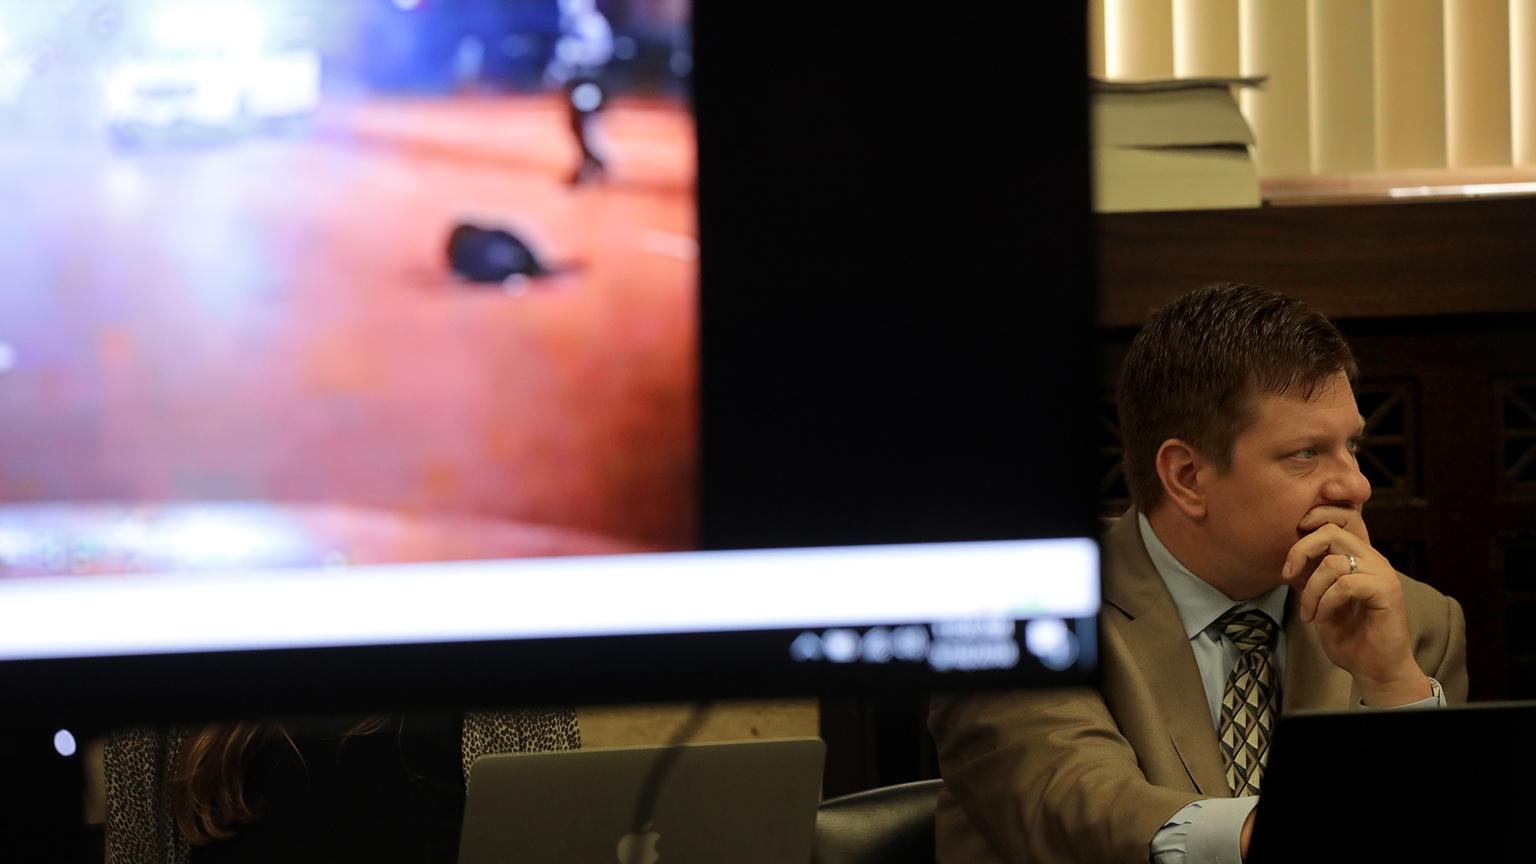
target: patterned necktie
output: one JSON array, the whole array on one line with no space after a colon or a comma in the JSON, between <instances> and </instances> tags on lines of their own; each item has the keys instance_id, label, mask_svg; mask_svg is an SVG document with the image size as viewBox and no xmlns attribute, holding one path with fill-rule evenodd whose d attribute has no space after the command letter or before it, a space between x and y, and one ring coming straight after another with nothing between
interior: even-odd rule
<instances>
[{"instance_id":1,"label":"patterned necktie","mask_svg":"<svg viewBox=\"0 0 1536 864\"><path fill-rule=\"evenodd\" d=\"M1271 655L1276 622L1259 610L1234 611L1224 614L1217 622L1239 650L1240 655L1228 679L1223 693L1218 734L1229 786L1234 796L1259 795L1272 729L1279 713L1280 695Z\"/></svg>"}]
</instances>

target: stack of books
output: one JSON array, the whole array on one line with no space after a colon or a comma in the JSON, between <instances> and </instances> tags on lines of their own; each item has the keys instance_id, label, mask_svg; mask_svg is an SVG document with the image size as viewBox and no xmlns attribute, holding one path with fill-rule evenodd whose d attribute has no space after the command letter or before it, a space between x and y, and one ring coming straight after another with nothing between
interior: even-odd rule
<instances>
[{"instance_id":1,"label":"stack of books","mask_svg":"<svg viewBox=\"0 0 1536 864\"><path fill-rule=\"evenodd\" d=\"M1253 133L1238 107L1234 87L1261 85L1263 78L1195 78L1140 81L1092 81L1090 89L1092 100L1094 192L1095 210L1102 212L1243 208L1261 205L1257 174L1249 148L1254 142Z\"/></svg>"}]
</instances>

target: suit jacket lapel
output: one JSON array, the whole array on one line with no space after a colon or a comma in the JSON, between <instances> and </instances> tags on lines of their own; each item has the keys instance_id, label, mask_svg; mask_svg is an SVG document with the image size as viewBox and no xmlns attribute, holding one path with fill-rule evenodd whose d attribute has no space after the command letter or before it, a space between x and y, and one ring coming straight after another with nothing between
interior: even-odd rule
<instances>
[{"instance_id":1,"label":"suit jacket lapel","mask_svg":"<svg viewBox=\"0 0 1536 864\"><path fill-rule=\"evenodd\" d=\"M1304 710L1344 710L1354 703L1352 676L1329 661L1312 626L1301 621L1298 610L1299 592L1292 589L1287 604L1285 630L1287 642L1284 679L1281 694L1282 715Z\"/></svg>"},{"instance_id":2,"label":"suit jacket lapel","mask_svg":"<svg viewBox=\"0 0 1536 864\"><path fill-rule=\"evenodd\" d=\"M1129 618L1120 629L1161 711L1175 748L1197 790L1209 797L1226 797L1230 795L1218 743L1198 667L1173 600L1150 559L1141 540L1134 509L1118 520L1105 536L1105 600Z\"/></svg>"}]
</instances>

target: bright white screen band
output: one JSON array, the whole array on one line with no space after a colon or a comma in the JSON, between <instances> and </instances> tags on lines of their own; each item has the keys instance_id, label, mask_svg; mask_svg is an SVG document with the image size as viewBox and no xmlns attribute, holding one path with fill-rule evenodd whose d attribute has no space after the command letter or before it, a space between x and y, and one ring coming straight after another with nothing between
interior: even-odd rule
<instances>
[{"instance_id":1,"label":"bright white screen band","mask_svg":"<svg viewBox=\"0 0 1536 864\"><path fill-rule=\"evenodd\" d=\"M0 578L0 661L144 654L724 631L1008 618L1091 618L1099 608L1098 548L1091 538L628 555L191 573Z\"/></svg>"}]
</instances>

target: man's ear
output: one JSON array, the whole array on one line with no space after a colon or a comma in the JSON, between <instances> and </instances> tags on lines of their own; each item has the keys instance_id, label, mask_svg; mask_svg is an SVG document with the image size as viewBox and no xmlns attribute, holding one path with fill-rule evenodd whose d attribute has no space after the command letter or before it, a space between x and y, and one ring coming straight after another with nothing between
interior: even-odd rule
<instances>
[{"instance_id":1,"label":"man's ear","mask_svg":"<svg viewBox=\"0 0 1536 864\"><path fill-rule=\"evenodd\" d=\"M1195 520L1203 519L1207 511L1206 491L1203 485L1205 460L1192 446L1180 439L1167 439L1158 449L1155 459L1155 467L1168 501L1188 518Z\"/></svg>"}]
</instances>

